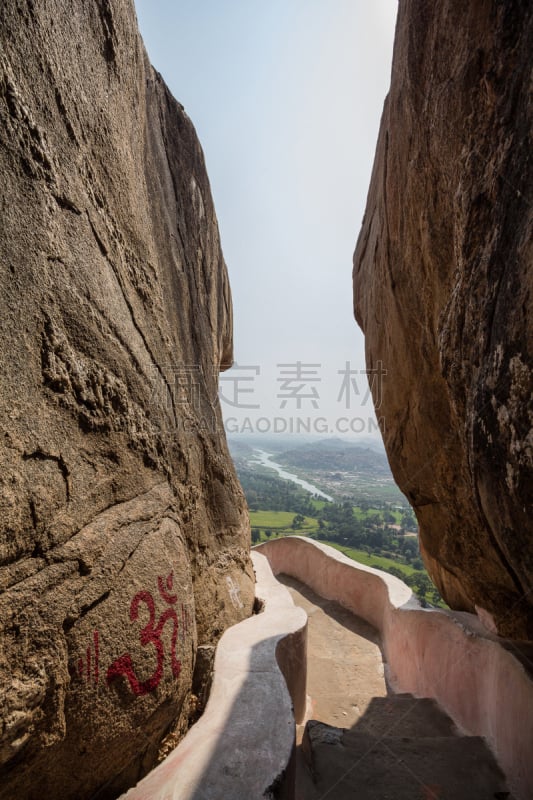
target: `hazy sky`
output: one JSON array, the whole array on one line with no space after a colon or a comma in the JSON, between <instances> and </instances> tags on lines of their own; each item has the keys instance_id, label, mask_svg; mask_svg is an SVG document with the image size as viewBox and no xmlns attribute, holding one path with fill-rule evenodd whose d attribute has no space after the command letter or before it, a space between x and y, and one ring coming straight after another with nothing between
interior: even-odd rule
<instances>
[{"instance_id":1,"label":"hazy sky","mask_svg":"<svg viewBox=\"0 0 533 800\"><path fill-rule=\"evenodd\" d=\"M362 421L340 423L365 433L373 413L367 394L363 338L353 318L351 278L352 256L363 215L382 106L388 89L397 0L135 0L141 30L150 58L193 121L204 150L232 287L235 322L235 360L240 367L222 375L222 406L228 431L249 418L261 428L274 427L274 418L298 420L337 434L337 418ZM347 361L355 374L348 376L350 396L341 391ZM254 409L234 408L229 401L258 406ZM297 378L296 363L301 361L302 379Z\"/></svg>"}]
</instances>

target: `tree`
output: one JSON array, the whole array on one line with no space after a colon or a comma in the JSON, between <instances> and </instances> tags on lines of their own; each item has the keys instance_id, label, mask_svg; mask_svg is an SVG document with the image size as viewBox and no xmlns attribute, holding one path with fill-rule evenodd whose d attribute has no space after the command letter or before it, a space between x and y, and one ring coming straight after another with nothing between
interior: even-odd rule
<instances>
[{"instance_id":1,"label":"tree","mask_svg":"<svg viewBox=\"0 0 533 800\"><path fill-rule=\"evenodd\" d=\"M304 522L305 522L305 518L304 516L300 514L296 514L293 519L291 526L294 530L301 529Z\"/></svg>"},{"instance_id":2,"label":"tree","mask_svg":"<svg viewBox=\"0 0 533 800\"><path fill-rule=\"evenodd\" d=\"M260 533L259 529L255 528L252 528L251 533L251 539L253 544L255 544L259 543L260 539Z\"/></svg>"},{"instance_id":3,"label":"tree","mask_svg":"<svg viewBox=\"0 0 533 800\"><path fill-rule=\"evenodd\" d=\"M418 557L419 553L417 542L414 538L403 538L401 544L401 550L405 557L408 561Z\"/></svg>"},{"instance_id":4,"label":"tree","mask_svg":"<svg viewBox=\"0 0 533 800\"><path fill-rule=\"evenodd\" d=\"M373 549L378 550L382 548L384 544L384 535L382 530L378 529L374 529L369 532L367 537L368 543Z\"/></svg>"},{"instance_id":5,"label":"tree","mask_svg":"<svg viewBox=\"0 0 533 800\"><path fill-rule=\"evenodd\" d=\"M404 530L416 531L417 525L413 512L409 509L402 513L401 518L401 525Z\"/></svg>"},{"instance_id":6,"label":"tree","mask_svg":"<svg viewBox=\"0 0 533 800\"><path fill-rule=\"evenodd\" d=\"M405 582L406 577L404 572L399 568L393 566L389 566L386 571L390 574L394 575L396 577Z\"/></svg>"}]
</instances>

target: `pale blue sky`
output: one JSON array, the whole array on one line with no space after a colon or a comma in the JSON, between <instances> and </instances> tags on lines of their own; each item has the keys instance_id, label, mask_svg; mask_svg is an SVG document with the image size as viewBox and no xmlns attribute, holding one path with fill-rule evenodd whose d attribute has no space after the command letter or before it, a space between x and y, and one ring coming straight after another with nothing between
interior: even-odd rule
<instances>
[{"instance_id":1,"label":"pale blue sky","mask_svg":"<svg viewBox=\"0 0 533 800\"><path fill-rule=\"evenodd\" d=\"M259 409L239 411L223 402L225 416L326 416L333 426L337 415L367 418L371 412L368 401L357 411L366 393L363 376L355 376L359 397L353 391L351 407L337 401L346 361L356 370L364 370L363 338L353 318L351 282L352 256L362 219L383 102L388 89L397 0L135 0L140 26L150 58L191 118L204 148L233 294L235 321L235 357L238 364L260 366L260 376L237 387L254 389L254 394L239 396L237 400L260 405ZM279 363L316 363L317 409L311 399L289 400L281 410ZM226 383L226 395L233 395L234 385Z\"/></svg>"}]
</instances>

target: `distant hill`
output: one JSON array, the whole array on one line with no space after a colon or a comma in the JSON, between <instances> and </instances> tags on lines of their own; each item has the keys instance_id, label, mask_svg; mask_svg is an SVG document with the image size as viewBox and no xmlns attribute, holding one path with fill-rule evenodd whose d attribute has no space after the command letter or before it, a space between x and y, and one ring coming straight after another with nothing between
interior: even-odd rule
<instances>
[{"instance_id":1,"label":"distant hill","mask_svg":"<svg viewBox=\"0 0 533 800\"><path fill-rule=\"evenodd\" d=\"M291 435L253 434L243 434L239 433L226 436L230 451L241 452L259 449L274 454L295 450L305 446L319 447L325 444L340 448L347 447L358 447L364 450L369 449L384 455L385 451L383 443L380 437L360 436L350 438L332 437L327 439L315 435L295 434Z\"/></svg>"},{"instance_id":2,"label":"distant hill","mask_svg":"<svg viewBox=\"0 0 533 800\"><path fill-rule=\"evenodd\" d=\"M333 438L303 445L277 455L277 460L284 465L298 467L305 469L348 473L357 472L370 473L384 477L392 476L386 456L369 447L365 447L341 439Z\"/></svg>"},{"instance_id":3,"label":"distant hill","mask_svg":"<svg viewBox=\"0 0 533 800\"><path fill-rule=\"evenodd\" d=\"M255 450L251 446L240 439L235 437L228 437L227 442L230 453L233 459L240 458L247 458L252 456Z\"/></svg>"}]
</instances>

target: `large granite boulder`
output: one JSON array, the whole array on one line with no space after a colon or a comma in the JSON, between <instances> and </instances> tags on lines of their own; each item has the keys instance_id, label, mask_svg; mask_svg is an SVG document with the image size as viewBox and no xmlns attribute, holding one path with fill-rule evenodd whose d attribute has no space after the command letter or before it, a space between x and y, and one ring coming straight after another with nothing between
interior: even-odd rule
<instances>
[{"instance_id":1,"label":"large granite boulder","mask_svg":"<svg viewBox=\"0 0 533 800\"><path fill-rule=\"evenodd\" d=\"M132 0L2 0L0 16L0 798L113 798L154 764L164 735L176 741L186 728L196 647L215 643L225 628L252 613L253 573L249 559L249 528L245 503L227 451L217 396L218 372L232 360L231 297L203 155L192 124L149 63L138 31Z\"/></svg>"},{"instance_id":2,"label":"large granite boulder","mask_svg":"<svg viewBox=\"0 0 533 800\"><path fill-rule=\"evenodd\" d=\"M509 637L533 637L532 396L532 185L531 135L532 129L531 54L533 50L533 6L526 2L463 3L458 0L400 0L390 90L384 109L365 215L354 258L355 314L366 335L367 367L384 380L372 380L386 447L395 478L417 511L424 562L444 597L454 609L477 610L484 622Z\"/></svg>"}]
</instances>

